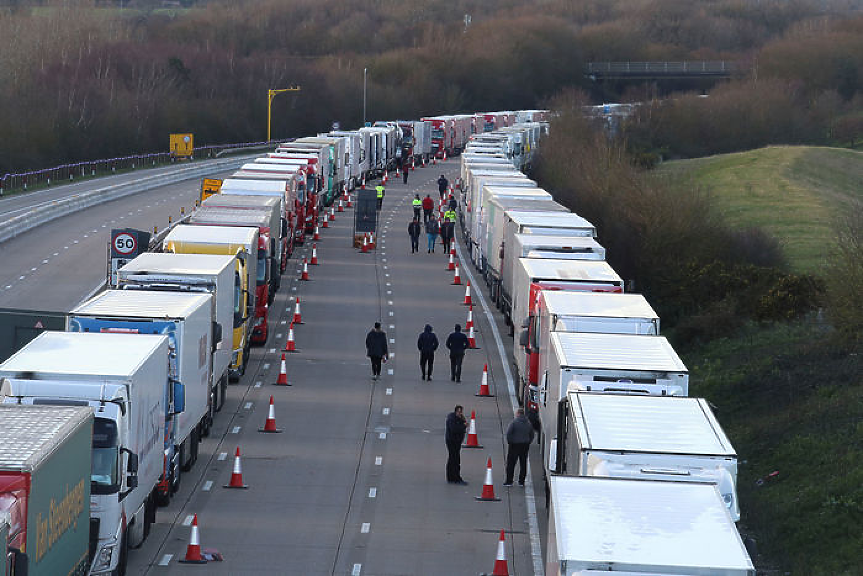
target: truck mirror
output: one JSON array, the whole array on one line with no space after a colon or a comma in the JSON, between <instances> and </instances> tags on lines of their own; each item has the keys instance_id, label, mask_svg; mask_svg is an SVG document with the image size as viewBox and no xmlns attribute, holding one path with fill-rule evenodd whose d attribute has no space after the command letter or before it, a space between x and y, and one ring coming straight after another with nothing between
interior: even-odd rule
<instances>
[{"instance_id":1,"label":"truck mirror","mask_svg":"<svg viewBox=\"0 0 863 576\"><path fill-rule=\"evenodd\" d=\"M212 322L212 346L213 352L215 352L218 344L222 342L223 335L221 325L217 322Z\"/></svg>"},{"instance_id":2,"label":"truck mirror","mask_svg":"<svg viewBox=\"0 0 863 576\"><path fill-rule=\"evenodd\" d=\"M138 479L137 475L133 475L131 474L127 476L126 484L127 483L128 490L134 490L138 485Z\"/></svg>"},{"instance_id":3,"label":"truck mirror","mask_svg":"<svg viewBox=\"0 0 863 576\"><path fill-rule=\"evenodd\" d=\"M184 412L185 408L185 385L178 381L173 381L174 414L178 414Z\"/></svg>"},{"instance_id":4,"label":"truck mirror","mask_svg":"<svg viewBox=\"0 0 863 576\"><path fill-rule=\"evenodd\" d=\"M138 455L134 453L127 449L122 450L127 453L127 472L131 475L136 475L138 471Z\"/></svg>"},{"instance_id":5,"label":"truck mirror","mask_svg":"<svg viewBox=\"0 0 863 576\"><path fill-rule=\"evenodd\" d=\"M525 329L521 331L519 339L519 344L525 349L526 353L531 353L529 346L529 329Z\"/></svg>"}]
</instances>

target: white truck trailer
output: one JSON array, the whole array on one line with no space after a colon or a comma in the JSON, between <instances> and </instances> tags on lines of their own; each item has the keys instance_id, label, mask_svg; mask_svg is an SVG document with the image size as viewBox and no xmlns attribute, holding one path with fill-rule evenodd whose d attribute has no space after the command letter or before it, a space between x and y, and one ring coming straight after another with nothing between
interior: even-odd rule
<instances>
[{"instance_id":1,"label":"white truck trailer","mask_svg":"<svg viewBox=\"0 0 863 576\"><path fill-rule=\"evenodd\" d=\"M545 576L755 576L756 572L738 532L715 486L710 484L624 480L603 478L554 476L550 478L552 503L549 515Z\"/></svg>"},{"instance_id":2,"label":"white truck trailer","mask_svg":"<svg viewBox=\"0 0 863 576\"><path fill-rule=\"evenodd\" d=\"M100 333L70 333L45 331L0 366L0 376L4 377L4 403L91 406L95 411L90 486L90 531L98 537L90 570L91 575L124 573L128 547L138 547L143 543L155 518L158 482L165 472L164 438L167 433L165 414L183 411L183 386L170 378L168 372L169 344L167 336Z\"/></svg>"},{"instance_id":3,"label":"white truck trailer","mask_svg":"<svg viewBox=\"0 0 863 576\"><path fill-rule=\"evenodd\" d=\"M474 217L474 234L477 240L478 255L482 270L485 271L488 264L490 246L494 234L492 230L497 215L497 223L500 224L500 203L491 203L496 199L520 199L524 201L535 200L535 211L546 211L546 204L549 208L548 212L554 212L552 195L542 188L495 186L487 185L482 187L480 198L476 205L479 209L478 217ZM495 278L499 278L499 269L494 269ZM500 249L497 245L495 252Z\"/></svg>"},{"instance_id":4,"label":"white truck trailer","mask_svg":"<svg viewBox=\"0 0 863 576\"><path fill-rule=\"evenodd\" d=\"M558 405L557 436L548 455L546 469L554 473L575 476L590 476L682 482L702 482L716 485L733 521L741 519L736 489L737 475L737 454L704 398L638 396L615 394L596 394L588 392L570 392Z\"/></svg>"}]
</instances>

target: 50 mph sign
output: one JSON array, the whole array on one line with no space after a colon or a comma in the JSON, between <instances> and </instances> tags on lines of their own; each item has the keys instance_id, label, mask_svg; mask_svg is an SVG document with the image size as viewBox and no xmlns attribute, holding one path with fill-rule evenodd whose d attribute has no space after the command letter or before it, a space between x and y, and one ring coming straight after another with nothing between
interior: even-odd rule
<instances>
[{"instance_id":1,"label":"50 mph sign","mask_svg":"<svg viewBox=\"0 0 863 576\"><path fill-rule=\"evenodd\" d=\"M124 255L131 255L137 251L137 239L131 234L127 232L121 232L114 235L112 241L112 247L117 254Z\"/></svg>"}]
</instances>

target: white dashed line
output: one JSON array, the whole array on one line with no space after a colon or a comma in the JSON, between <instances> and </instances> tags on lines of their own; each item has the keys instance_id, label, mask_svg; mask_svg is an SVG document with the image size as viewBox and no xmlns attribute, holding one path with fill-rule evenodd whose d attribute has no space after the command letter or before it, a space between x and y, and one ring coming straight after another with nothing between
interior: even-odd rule
<instances>
[{"instance_id":1,"label":"white dashed line","mask_svg":"<svg viewBox=\"0 0 863 576\"><path fill-rule=\"evenodd\" d=\"M194 516L190 514L186 516L182 523L185 526L190 526L192 523Z\"/></svg>"},{"instance_id":2,"label":"white dashed line","mask_svg":"<svg viewBox=\"0 0 863 576\"><path fill-rule=\"evenodd\" d=\"M391 338L390 340L389 338L389 343L391 344L395 344L395 339Z\"/></svg>"},{"instance_id":3,"label":"white dashed line","mask_svg":"<svg viewBox=\"0 0 863 576\"><path fill-rule=\"evenodd\" d=\"M370 487L369 489L369 493L368 497L371 498L376 498L376 494L377 490L376 487Z\"/></svg>"},{"instance_id":4,"label":"white dashed line","mask_svg":"<svg viewBox=\"0 0 863 576\"><path fill-rule=\"evenodd\" d=\"M271 353L269 354L275 354L276 352L276 348L271 348L269 352Z\"/></svg>"},{"instance_id":5,"label":"white dashed line","mask_svg":"<svg viewBox=\"0 0 863 576\"><path fill-rule=\"evenodd\" d=\"M247 410L251 409L252 405L252 402L247 402L244 406L245 409Z\"/></svg>"},{"instance_id":6,"label":"white dashed line","mask_svg":"<svg viewBox=\"0 0 863 576\"><path fill-rule=\"evenodd\" d=\"M173 554L165 554L161 559L158 564L160 566L167 566L169 565L172 558L173 558Z\"/></svg>"},{"instance_id":7,"label":"white dashed line","mask_svg":"<svg viewBox=\"0 0 863 576\"><path fill-rule=\"evenodd\" d=\"M233 426L231 433L234 434L238 434L240 431L241 427L239 426L235 426L234 428Z\"/></svg>"},{"instance_id":8,"label":"white dashed line","mask_svg":"<svg viewBox=\"0 0 863 576\"><path fill-rule=\"evenodd\" d=\"M383 460L381 456L377 456L375 459L375 465L378 466L382 465L382 460Z\"/></svg>"},{"instance_id":9,"label":"white dashed line","mask_svg":"<svg viewBox=\"0 0 863 576\"><path fill-rule=\"evenodd\" d=\"M362 523L361 529L361 533L368 533L370 530L370 523Z\"/></svg>"},{"instance_id":10,"label":"white dashed line","mask_svg":"<svg viewBox=\"0 0 863 576\"><path fill-rule=\"evenodd\" d=\"M385 440L387 435L385 432L381 432L380 434L379 432L379 439L384 440Z\"/></svg>"},{"instance_id":11,"label":"white dashed line","mask_svg":"<svg viewBox=\"0 0 863 576\"><path fill-rule=\"evenodd\" d=\"M227 457L227 452L220 452L217 458L218 461L224 461Z\"/></svg>"},{"instance_id":12,"label":"white dashed line","mask_svg":"<svg viewBox=\"0 0 863 576\"><path fill-rule=\"evenodd\" d=\"M351 576L360 576L361 574L361 569L362 565L360 564L354 564L352 570Z\"/></svg>"},{"instance_id":13,"label":"white dashed line","mask_svg":"<svg viewBox=\"0 0 863 576\"><path fill-rule=\"evenodd\" d=\"M388 369L388 375L393 375L394 373L394 369Z\"/></svg>"},{"instance_id":14,"label":"white dashed line","mask_svg":"<svg viewBox=\"0 0 863 576\"><path fill-rule=\"evenodd\" d=\"M392 388L386 388L385 393L387 395L392 395Z\"/></svg>"},{"instance_id":15,"label":"white dashed line","mask_svg":"<svg viewBox=\"0 0 863 576\"><path fill-rule=\"evenodd\" d=\"M260 388L262 386L262 382L261 381L257 381L254 387L256 388Z\"/></svg>"},{"instance_id":16,"label":"white dashed line","mask_svg":"<svg viewBox=\"0 0 863 576\"><path fill-rule=\"evenodd\" d=\"M384 407L382 410L382 414L385 415L389 415L390 412L390 408L388 407Z\"/></svg>"},{"instance_id":17,"label":"white dashed line","mask_svg":"<svg viewBox=\"0 0 863 576\"><path fill-rule=\"evenodd\" d=\"M265 370L268 370L270 366L270 364L268 363L264 363L262 367L264 371Z\"/></svg>"},{"instance_id":18,"label":"white dashed line","mask_svg":"<svg viewBox=\"0 0 863 576\"><path fill-rule=\"evenodd\" d=\"M213 482L208 480L208 481L205 482L202 488L203 491L210 491L212 487L213 483Z\"/></svg>"}]
</instances>

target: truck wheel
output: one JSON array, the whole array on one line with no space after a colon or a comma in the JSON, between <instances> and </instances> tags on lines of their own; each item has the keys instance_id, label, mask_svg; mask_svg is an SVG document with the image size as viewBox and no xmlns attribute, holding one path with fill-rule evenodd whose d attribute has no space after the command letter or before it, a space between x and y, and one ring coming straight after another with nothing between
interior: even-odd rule
<instances>
[{"instance_id":1,"label":"truck wheel","mask_svg":"<svg viewBox=\"0 0 863 576\"><path fill-rule=\"evenodd\" d=\"M178 454L178 466L172 468L171 479L171 491L173 495L179 491L181 483L181 464L184 458L185 442L177 448Z\"/></svg>"},{"instance_id":2,"label":"truck wheel","mask_svg":"<svg viewBox=\"0 0 863 576\"><path fill-rule=\"evenodd\" d=\"M218 385L219 393L219 401L216 407L216 412L221 411L224 405L226 397L228 384L228 375L224 374L220 380Z\"/></svg>"},{"instance_id":3,"label":"truck wheel","mask_svg":"<svg viewBox=\"0 0 863 576\"><path fill-rule=\"evenodd\" d=\"M152 524L155 523L156 517L156 490L153 491L145 502L144 525L143 539L146 541L150 533Z\"/></svg>"},{"instance_id":4,"label":"truck wheel","mask_svg":"<svg viewBox=\"0 0 863 576\"><path fill-rule=\"evenodd\" d=\"M170 504L171 496L171 490L167 493L163 493L156 489L155 496L155 502L158 507L165 507ZM172 485L172 477L169 476L169 485Z\"/></svg>"},{"instance_id":5,"label":"truck wheel","mask_svg":"<svg viewBox=\"0 0 863 576\"><path fill-rule=\"evenodd\" d=\"M191 432L188 438L183 443L184 450L181 458L180 459L180 467L183 472L187 472L192 469L193 457L193 453L197 444L197 440L199 432L199 426L196 426Z\"/></svg>"},{"instance_id":6,"label":"truck wheel","mask_svg":"<svg viewBox=\"0 0 863 576\"><path fill-rule=\"evenodd\" d=\"M197 461L199 452L199 444L201 441L201 435L197 428L191 433L190 444L190 449L189 468L193 467Z\"/></svg>"}]
</instances>

